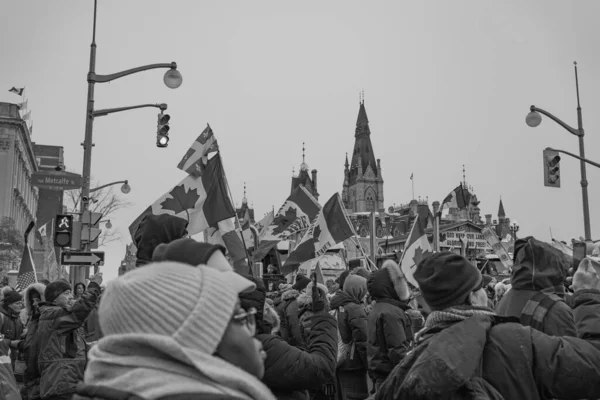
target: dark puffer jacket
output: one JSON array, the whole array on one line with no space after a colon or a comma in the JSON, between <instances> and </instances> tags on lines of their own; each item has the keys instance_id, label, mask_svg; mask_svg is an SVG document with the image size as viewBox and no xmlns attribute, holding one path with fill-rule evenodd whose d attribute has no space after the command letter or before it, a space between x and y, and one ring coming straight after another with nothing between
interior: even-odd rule
<instances>
[{"instance_id":1,"label":"dark puffer jacket","mask_svg":"<svg viewBox=\"0 0 600 400\"><path fill-rule=\"evenodd\" d=\"M136 267L142 266L151 262L154 251L159 244L167 244L186 235L186 230L188 223L186 220L166 214L156 215L151 214L144 217L141 221L138 226L134 226L135 221L129 229L133 231L132 235L137 249L136 258L137 256Z\"/></svg>"},{"instance_id":2,"label":"dark puffer jacket","mask_svg":"<svg viewBox=\"0 0 600 400\"><path fill-rule=\"evenodd\" d=\"M40 351L38 359L38 363L41 375L40 386L40 394L42 398L54 396L64 396L74 393L78 381L82 380L86 363L87 350L82 327L87 317L94 307L100 294L100 286L93 281L78 301L74 303L71 311L49 303L42 303L40 309L40 317L38 327L38 333L40 340Z\"/></svg>"},{"instance_id":3,"label":"dark puffer jacket","mask_svg":"<svg viewBox=\"0 0 600 400\"><path fill-rule=\"evenodd\" d=\"M306 346L302 337L298 313L298 306L297 299L300 294L297 290L292 289L283 293L282 298L282 302L280 305L282 312L280 315L281 319L281 326L280 330L281 336L284 340L293 346L304 348Z\"/></svg>"},{"instance_id":4,"label":"dark puffer jacket","mask_svg":"<svg viewBox=\"0 0 600 400\"><path fill-rule=\"evenodd\" d=\"M549 336L532 328L516 323L502 323L489 328L494 317L477 315L462 322L452 324L440 332L432 335L443 335L444 339L433 350L427 349L419 361L419 367L411 373L411 379L401 380L402 364L397 366L380 388L374 398L378 400L389 400L402 398L436 399L449 397L448 391L467 382L475 373L478 366L482 366L482 377L506 399L518 399L539 400L547 398L576 399L600 399L600 382L597 377L600 366L600 342L591 340L600 336L600 290L587 290L574 294L574 312L580 337L589 338L589 342L578 338Z\"/></svg>"},{"instance_id":5,"label":"dark puffer jacket","mask_svg":"<svg viewBox=\"0 0 600 400\"><path fill-rule=\"evenodd\" d=\"M371 378L381 381L385 380L392 370L405 356L413 336L412 322L405 312L411 308L406 302L401 301L390 278L389 272L383 269L373 273L368 280L367 285L369 293L376 302L368 316L367 335L367 350L368 368Z\"/></svg>"},{"instance_id":6,"label":"dark puffer jacket","mask_svg":"<svg viewBox=\"0 0 600 400\"><path fill-rule=\"evenodd\" d=\"M2 340L10 348L11 341L20 340L24 329L24 327L20 317L20 313L14 312L2 303L0 303L0 332L3 336ZM17 353L16 348L11 348L11 363L14 370Z\"/></svg>"},{"instance_id":7,"label":"dark puffer jacket","mask_svg":"<svg viewBox=\"0 0 600 400\"><path fill-rule=\"evenodd\" d=\"M26 369L24 373L24 392L29 400L39 398L39 386L40 374L38 366L38 357L39 353L40 337L37 333L39 322L40 312L34 308L31 299L33 290L38 293L42 302L44 301L45 285L38 283L34 283L25 290L24 299L25 309L28 317L28 321L24 338L19 345L19 349L23 354L26 364Z\"/></svg>"},{"instance_id":8,"label":"dark puffer jacket","mask_svg":"<svg viewBox=\"0 0 600 400\"><path fill-rule=\"evenodd\" d=\"M560 251L548 244L537 240L531 237L517 240L515 247L515 264L513 268L511 280L512 289L505 294L496 307L497 315L512 316L520 318L524 307L533 296L542 291L552 291L554 287L562 289L567 274ZM548 335L559 336L576 336L575 325L571 308L563 301L557 301L548 312L544 318L542 331Z\"/></svg>"}]
</instances>

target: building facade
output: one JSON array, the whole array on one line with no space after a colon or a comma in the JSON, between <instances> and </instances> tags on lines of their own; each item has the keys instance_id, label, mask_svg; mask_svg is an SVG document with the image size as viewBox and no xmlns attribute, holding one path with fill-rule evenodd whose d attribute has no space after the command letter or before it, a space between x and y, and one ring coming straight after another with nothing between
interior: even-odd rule
<instances>
[{"instance_id":1,"label":"building facade","mask_svg":"<svg viewBox=\"0 0 600 400\"><path fill-rule=\"evenodd\" d=\"M292 173L291 188L290 194L294 192L297 187L302 186L318 201L319 195L317 188L317 170L315 169L312 170L309 176L309 167L305 161L305 148L303 142L303 148L302 163L298 174Z\"/></svg>"},{"instance_id":2,"label":"building facade","mask_svg":"<svg viewBox=\"0 0 600 400\"><path fill-rule=\"evenodd\" d=\"M135 265L136 265L137 257L136 258L137 248L132 242L131 244L126 245L124 258L122 260L118 270L118 275L121 276L127 272L132 270L136 268Z\"/></svg>"},{"instance_id":3,"label":"building facade","mask_svg":"<svg viewBox=\"0 0 600 400\"><path fill-rule=\"evenodd\" d=\"M355 131L355 142L351 160L349 164L347 153L344 168L344 180L342 194L342 200L347 210L348 214L370 212L385 212L384 200L382 171L380 160L376 159L371 141L371 134L364 101L361 101Z\"/></svg>"},{"instance_id":4,"label":"building facade","mask_svg":"<svg viewBox=\"0 0 600 400\"><path fill-rule=\"evenodd\" d=\"M32 185L32 174L38 170L28 127L26 123L19 114L19 106L15 104L0 102L0 217L10 217L15 223L17 230L24 233L30 223L36 219L39 197L38 189ZM29 243L33 243L35 238L34 230L29 237Z\"/></svg>"}]
</instances>

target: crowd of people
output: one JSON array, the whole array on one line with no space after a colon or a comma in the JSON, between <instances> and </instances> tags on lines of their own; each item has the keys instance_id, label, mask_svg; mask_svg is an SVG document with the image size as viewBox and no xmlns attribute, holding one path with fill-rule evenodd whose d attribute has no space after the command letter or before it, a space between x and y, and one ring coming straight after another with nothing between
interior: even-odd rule
<instances>
[{"instance_id":1,"label":"crowd of people","mask_svg":"<svg viewBox=\"0 0 600 400\"><path fill-rule=\"evenodd\" d=\"M316 275L297 275L292 283L282 282L269 292L261 278L234 272L223 247L188 239L184 226L167 215L146 217L135 234L139 267L108 283L104 290L101 274L91 277L88 286L62 281L35 283L21 293L4 287L0 304L0 399L149 400L223 399L337 399L600 399L600 279L596 272L600 265L589 256L573 271L554 247L530 237L516 241L514 251L514 266L508 281L497 282L459 255L449 252L435 253L418 264L413 274L419 288L412 287L396 262L387 260L379 269L356 268L342 273L336 280L320 283Z\"/></svg>"}]
</instances>

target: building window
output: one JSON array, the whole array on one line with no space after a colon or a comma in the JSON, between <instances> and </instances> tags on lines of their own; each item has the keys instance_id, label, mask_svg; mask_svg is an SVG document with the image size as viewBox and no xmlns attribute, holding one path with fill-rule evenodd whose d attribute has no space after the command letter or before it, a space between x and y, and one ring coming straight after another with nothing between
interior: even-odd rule
<instances>
[{"instance_id":1,"label":"building window","mask_svg":"<svg viewBox=\"0 0 600 400\"><path fill-rule=\"evenodd\" d=\"M376 211L375 210L375 204L372 191L370 191L367 193L366 200L366 208L368 212Z\"/></svg>"}]
</instances>

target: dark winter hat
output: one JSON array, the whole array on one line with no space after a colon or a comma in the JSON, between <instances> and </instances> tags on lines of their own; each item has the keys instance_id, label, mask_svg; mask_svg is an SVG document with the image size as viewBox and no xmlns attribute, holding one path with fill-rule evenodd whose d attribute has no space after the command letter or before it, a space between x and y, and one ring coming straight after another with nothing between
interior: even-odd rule
<instances>
[{"instance_id":1,"label":"dark winter hat","mask_svg":"<svg viewBox=\"0 0 600 400\"><path fill-rule=\"evenodd\" d=\"M153 261L173 261L195 266L206 264L215 251L220 251L224 254L226 253L226 249L222 246L202 242L198 242L190 238L182 238L165 245L157 247L154 255L153 256Z\"/></svg>"},{"instance_id":2,"label":"dark winter hat","mask_svg":"<svg viewBox=\"0 0 600 400\"><path fill-rule=\"evenodd\" d=\"M420 290L423 297L432 310L442 310L451 306L464 304L464 303L471 292L476 289L482 287L483 279L479 270L463 257L451 252L439 252L421 261L418 265L414 274L415 279L419 285Z\"/></svg>"},{"instance_id":3,"label":"dark winter hat","mask_svg":"<svg viewBox=\"0 0 600 400\"><path fill-rule=\"evenodd\" d=\"M3 301L6 306L13 304L22 300L23 299L22 295L17 292L14 290L9 290L4 293L3 297Z\"/></svg>"},{"instance_id":4,"label":"dark winter hat","mask_svg":"<svg viewBox=\"0 0 600 400\"><path fill-rule=\"evenodd\" d=\"M243 292L238 295L239 297L241 306L247 311L252 307L257 310L256 317L257 322L263 321L264 309L266 298L266 289L264 283L262 279L256 278L250 275L241 275L245 278L255 283L257 288L252 291Z\"/></svg>"},{"instance_id":5,"label":"dark winter hat","mask_svg":"<svg viewBox=\"0 0 600 400\"><path fill-rule=\"evenodd\" d=\"M185 236L188 222L184 219L167 214L155 215L151 214L144 217L133 235L134 241L137 249L136 258L137 256L136 267L144 265L150 262L157 246L164 243L169 243Z\"/></svg>"},{"instance_id":6,"label":"dark winter hat","mask_svg":"<svg viewBox=\"0 0 600 400\"><path fill-rule=\"evenodd\" d=\"M69 284L63 280L57 280L47 285L45 291L44 296L47 302L52 302L59 296L64 292L68 290L72 290L70 284Z\"/></svg>"},{"instance_id":7,"label":"dark winter hat","mask_svg":"<svg viewBox=\"0 0 600 400\"><path fill-rule=\"evenodd\" d=\"M293 289L300 291L304 290L308 285L311 282L309 278L304 275L300 274L299 273L296 277L296 281L293 287Z\"/></svg>"},{"instance_id":8,"label":"dark winter hat","mask_svg":"<svg viewBox=\"0 0 600 400\"><path fill-rule=\"evenodd\" d=\"M482 287L487 287L493 279L493 277L489 275L485 274L482 275L483 279L483 282Z\"/></svg>"},{"instance_id":9,"label":"dark winter hat","mask_svg":"<svg viewBox=\"0 0 600 400\"><path fill-rule=\"evenodd\" d=\"M341 273L339 277L336 279L336 283L338 283L340 289L343 289L344 284L346 279L350 273L350 271L349 270L345 270L345 271Z\"/></svg>"}]
</instances>

